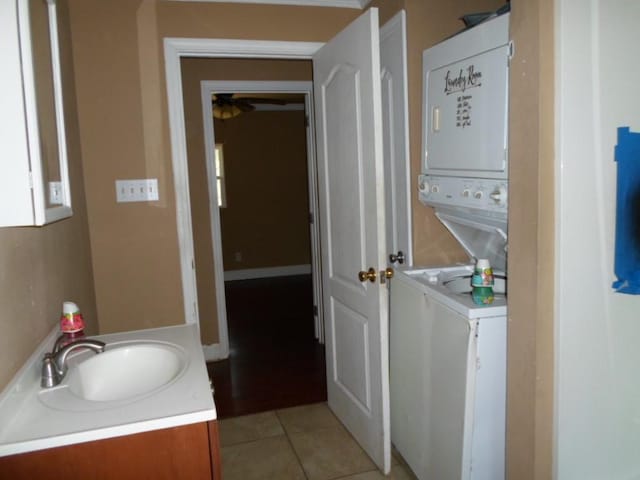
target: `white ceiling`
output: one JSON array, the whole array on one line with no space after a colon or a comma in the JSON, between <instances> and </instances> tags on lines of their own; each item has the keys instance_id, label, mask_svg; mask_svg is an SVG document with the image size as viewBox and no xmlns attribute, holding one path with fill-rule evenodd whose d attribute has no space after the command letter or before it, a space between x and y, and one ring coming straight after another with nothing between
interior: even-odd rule
<instances>
[{"instance_id":1,"label":"white ceiling","mask_svg":"<svg viewBox=\"0 0 640 480\"><path fill-rule=\"evenodd\" d=\"M335 7L344 8L364 9L372 0L167 0L170 1L184 1L207 2L241 3L266 4L292 5L305 6Z\"/></svg>"}]
</instances>

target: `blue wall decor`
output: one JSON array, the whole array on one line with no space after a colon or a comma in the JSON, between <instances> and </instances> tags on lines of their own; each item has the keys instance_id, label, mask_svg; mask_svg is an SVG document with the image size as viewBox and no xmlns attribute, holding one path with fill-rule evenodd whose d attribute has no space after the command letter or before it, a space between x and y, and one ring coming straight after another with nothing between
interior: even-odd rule
<instances>
[{"instance_id":1,"label":"blue wall decor","mask_svg":"<svg viewBox=\"0 0 640 480\"><path fill-rule=\"evenodd\" d=\"M617 292L631 294L640 294L640 133L630 132L629 127L619 127L618 132L618 142L615 148L615 160L617 164L617 184L615 246L614 271L617 279L612 286Z\"/></svg>"}]
</instances>

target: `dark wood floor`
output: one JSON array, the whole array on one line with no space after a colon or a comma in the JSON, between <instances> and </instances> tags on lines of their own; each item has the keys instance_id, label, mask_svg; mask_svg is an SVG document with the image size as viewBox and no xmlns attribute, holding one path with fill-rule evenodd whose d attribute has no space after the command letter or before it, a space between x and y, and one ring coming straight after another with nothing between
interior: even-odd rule
<instances>
[{"instance_id":1,"label":"dark wood floor","mask_svg":"<svg viewBox=\"0 0 640 480\"><path fill-rule=\"evenodd\" d=\"M324 347L315 340L312 307L312 287L310 275L226 282L226 300L230 346L230 356L227 360L207 363L207 367L215 389L215 399L218 417L224 418L322 401L326 400L326 381Z\"/></svg>"}]
</instances>

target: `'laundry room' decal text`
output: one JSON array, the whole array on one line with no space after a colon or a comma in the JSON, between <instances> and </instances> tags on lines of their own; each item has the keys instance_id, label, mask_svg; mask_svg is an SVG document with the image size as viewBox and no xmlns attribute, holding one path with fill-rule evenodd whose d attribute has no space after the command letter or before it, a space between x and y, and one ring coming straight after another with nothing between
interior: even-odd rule
<instances>
[{"instance_id":1,"label":"'laundry room' decal text","mask_svg":"<svg viewBox=\"0 0 640 480\"><path fill-rule=\"evenodd\" d=\"M483 84L481 83L482 73L479 71L475 71L474 65L469 65L466 70L461 68L457 76L452 76L451 71L448 70L445 77L445 92L447 95L458 92L464 92L467 88L479 87Z\"/></svg>"}]
</instances>

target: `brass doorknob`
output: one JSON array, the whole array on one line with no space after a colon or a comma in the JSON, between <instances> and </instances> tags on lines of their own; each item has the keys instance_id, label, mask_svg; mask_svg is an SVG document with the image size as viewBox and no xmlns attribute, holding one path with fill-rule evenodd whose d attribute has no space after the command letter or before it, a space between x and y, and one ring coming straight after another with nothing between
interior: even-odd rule
<instances>
[{"instance_id":1,"label":"brass doorknob","mask_svg":"<svg viewBox=\"0 0 640 480\"><path fill-rule=\"evenodd\" d=\"M394 274L394 269L390 267L389 267L382 271L381 270L381 275L385 275L383 276L387 279L389 279L393 278Z\"/></svg>"},{"instance_id":2,"label":"brass doorknob","mask_svg":"<svg viewBox=\"0 0 640 480\"><path fill-rule=\"evenodd\" d=\"M361 282L365 282L368 280L371 282L375 282L377 275L376 270L372 267L365 272L366 271L360 271L358 274L358 278Z\"/></svg>"}]
</instances>

